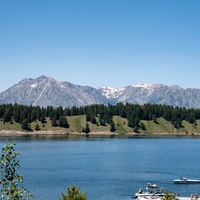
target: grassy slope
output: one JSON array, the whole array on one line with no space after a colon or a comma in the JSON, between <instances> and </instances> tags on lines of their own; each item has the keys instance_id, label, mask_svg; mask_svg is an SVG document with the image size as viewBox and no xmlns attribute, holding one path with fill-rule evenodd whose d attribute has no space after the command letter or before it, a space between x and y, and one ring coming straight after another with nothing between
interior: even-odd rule
<instances>
[{"instance_id":1,"label":"grassy slope","mask_svg":"<svg viewBox=\"0 0 200 200\"><path fill-rule=\"evenodd\" d=\"M145 124L146 130L141 130L140 128L138 132L147 134L156 133L186 133L190 134L195 133L200 133L200 120L197 120L197 126L196 126L185 121L182 122L183 127L176 129L174 127L171 123L167 121L162 118L158 118L157 123L153 123L153 121L152 120L148 121L142 120L141 121ZM53 127L51 126L51 122L49 118L48 117L44 126L43 126L40 121L37 122L42 130L58 130L62 129L68 131L77 132L81 132L82 128L86 126L86 119L85 115L81 115L83 116L75 116L67 117L68 122L70 126L67 130L58 126L57 127ZM124 133L133 132L133 128L128 127L128 123L127 119L122 118L118 116L113 116L113 120L115 124L116 131L114 132L120 133ZM3 124L2 120L1 122L0 120L0 130L22 130L21 125L17 123L12 124L8 123ZM93 124L90 122L88 122L90 130L93 131L109 131L110 129L110 125L106 123L106 126L100 126L98 122L98 124ZM32 130L35 130L36 122L32 122L31 125ZM96 117L97 122L99 121L98 117Z\"/></svg>"}]
</instances>

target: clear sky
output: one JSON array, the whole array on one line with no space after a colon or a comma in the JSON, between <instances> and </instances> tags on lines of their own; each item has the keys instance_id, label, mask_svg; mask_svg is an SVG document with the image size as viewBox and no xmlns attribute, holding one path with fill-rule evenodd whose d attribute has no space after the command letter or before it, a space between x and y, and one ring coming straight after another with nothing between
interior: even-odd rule
<instances>
[{"instance_id":1,"label":"clear sky","mask_svg":"<svg viewBox=\"0 0 200 200\"><path fill-rule=\"evenodd\" d=\"M200 88L200 0L0 0L0 92L2 92L25 78L36 78L42 75L54 78L59 81L67 81L78 85L97 87L109 86L114 88L122 86L133 85L141 82L150 84L161 83L169 86L174 85L178 85L185 89L191 87Z\"/></svg>"}]
</instances>

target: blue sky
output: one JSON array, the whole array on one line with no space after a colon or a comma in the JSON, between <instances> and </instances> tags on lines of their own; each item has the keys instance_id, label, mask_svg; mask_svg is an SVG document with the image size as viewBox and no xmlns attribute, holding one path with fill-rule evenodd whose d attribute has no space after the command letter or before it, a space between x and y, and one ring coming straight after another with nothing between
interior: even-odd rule
<instances>
[{"instance_id":1,"label":"blue sky","mask_svg":"<svg viewBox=\"0 0 200 200\"><path fill-rule=\"evenodd\" d=\"M108 86L116 88L117 87L136 84L141 82L150 84L161 83L169 86L174 85L178 85L185 89L191 87L200 88L200 0L82 0L0 0L0 93L25 78L36 78L42 75L54 78L59 81L66 81L85 86L99 87Z\"/></svg>"}]
</instances>

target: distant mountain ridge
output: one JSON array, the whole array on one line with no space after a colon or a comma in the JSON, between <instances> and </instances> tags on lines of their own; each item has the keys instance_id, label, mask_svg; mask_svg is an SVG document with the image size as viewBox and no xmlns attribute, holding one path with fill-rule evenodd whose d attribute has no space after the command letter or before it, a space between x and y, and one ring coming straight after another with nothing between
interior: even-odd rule
<instances>
[{"instance_id":1,"label":"distant mountain ridge","mask_svg":"<svg viewBox=\"0 0 200 200\"><path fill-rule=\"evenodd\" d=\"M190 88L184 89L177 85L172 86L168 86L160 84L148 85L150 84L141 83L134 85L124 86L117 88L103 87L95 88L88 86L82 86L73 84L68 82L56 81L55 79L46 77L45 76L41 76L35 79L24 79L17 84L9 88L0 94L0 104L9 103L16 103L26 105L32 105L37 106L37 105L45 107L48 105L55 107L61 106L64 107L81 106L95 104L109 104L107 103L115 104L118 102L126 103L127 102L135 104L141 104L150 103L163 104L175 106L186 107L200 108L200 89Z\"/></svg>"}]
</instances>

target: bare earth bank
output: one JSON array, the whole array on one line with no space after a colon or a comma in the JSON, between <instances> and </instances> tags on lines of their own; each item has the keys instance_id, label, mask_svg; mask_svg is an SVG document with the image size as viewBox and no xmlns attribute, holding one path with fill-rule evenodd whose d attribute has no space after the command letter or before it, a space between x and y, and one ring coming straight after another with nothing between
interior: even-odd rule
<instances>
[{"instance_id":1,"label":"bare earth bank","mask_svg":"<svg viewBox=\"0 0 200 200\"><path fill-rule=\"evenodd\" d=\"M55 131L51 130L45 131L31 131L29 132L25 131L7 130L1 130L0 132L0 136L8 136L25 135L159 135L178 136L176 135L184 136L188 136L192 134L180 133L166 133L168 132L160 133L152 133L146 134L148 133L137 133L133 132L125 133L119 133L107 131L102 131L100 132L94 131L87 134L85 133L75 132L60 130ZM193 135L198 136L200 136L200 133L193 133Z\"/></svg>"}]
</instances>

